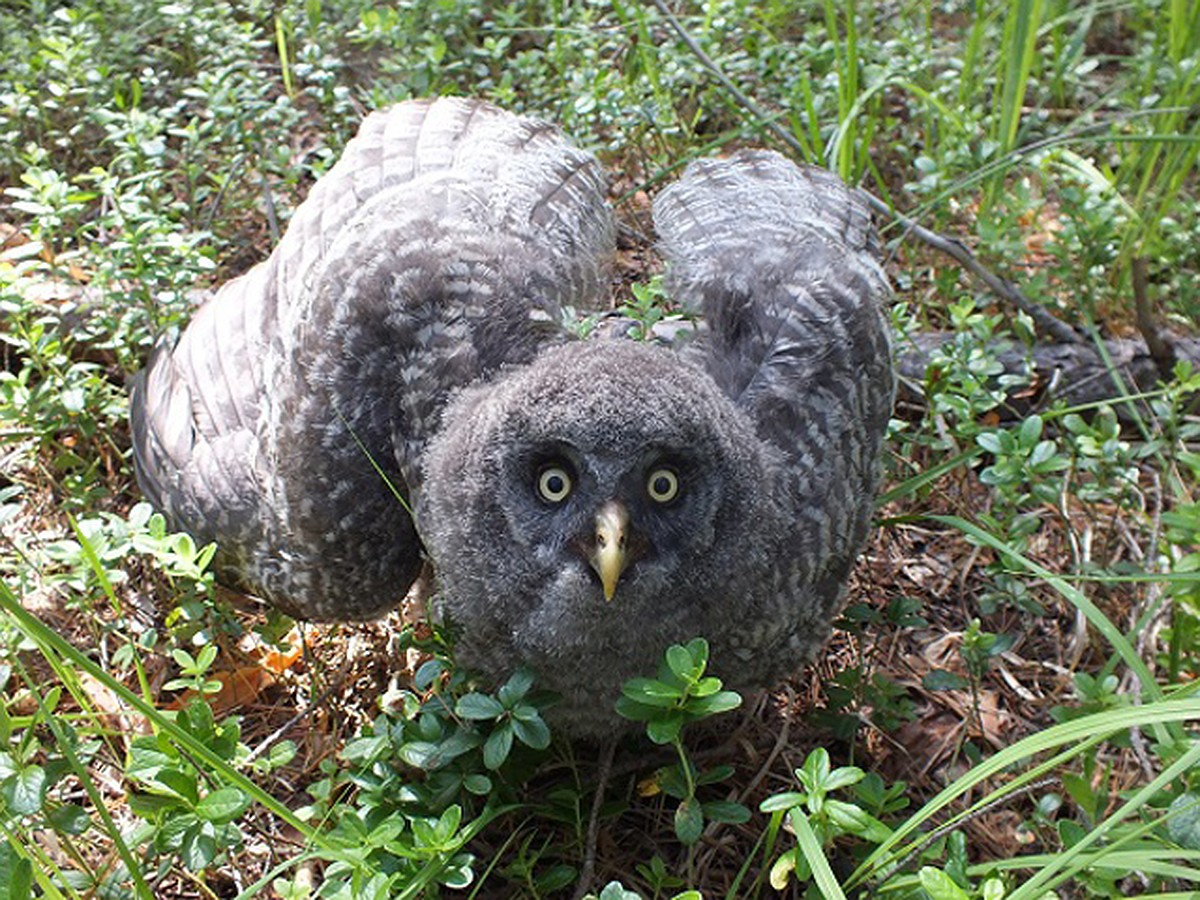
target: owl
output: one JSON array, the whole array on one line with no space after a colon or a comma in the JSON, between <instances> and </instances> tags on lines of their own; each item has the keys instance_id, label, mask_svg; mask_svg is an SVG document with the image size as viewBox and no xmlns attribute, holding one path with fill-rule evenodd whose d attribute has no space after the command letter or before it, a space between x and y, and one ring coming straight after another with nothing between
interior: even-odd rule
<instances>
[{"instance_id":1,"label":"owl","mask_svg":"<svg viewBox=\"0 0 1200 900\"><path fill-rule=\"evenodd\" d=\"M832 174L753 149L692 163L652 206L671 299L693 322L670 340L636 340L611 327L580 340L570 316L605 307L615 234L602 167L550 125L465 98L412 101L369 115L337 164L316 183L267 260L221 288L197 313L174 346L159 346L132 388L131 421L135 467L143 492L174 526L218 547L218 575L295 616L322 621L374 617L399 604L427 558L433 565L436 609L455 627L457 660L494 682L521 666L561 697L551 724L576 737L609 735L620 725L613 707L625 679L653 672L666 647L702 635L710 644L710 669L737 690L769 686L814 657L827 637L869 522L894 386L884 305L889 296L867 207Z\"/></svg>"}]
</instances>

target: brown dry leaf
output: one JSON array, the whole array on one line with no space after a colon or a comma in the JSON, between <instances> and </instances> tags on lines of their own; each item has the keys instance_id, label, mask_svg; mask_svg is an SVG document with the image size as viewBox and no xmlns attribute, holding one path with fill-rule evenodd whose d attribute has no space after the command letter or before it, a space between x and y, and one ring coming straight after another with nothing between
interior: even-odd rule
<instances>
[{"instance_id":1,"label":"brown dry leaf","mask_svg":"<svg viewBox=\"0 0 1200 900\"><path fill-rule=\"evenodd\" d=\"M955 747L963 724L961 718L942 712L904 724L894 735L897 744L903 747L907 758L912 764L906 768L931 768L941 761L949 750Z\"/></svg>"},{"instance_id":2,"label":"brown dry leaf","mask_svg":"<svg viewBox=\"0 0 1200 900\"><path fill-rule=\"evenodd\" d=\"M261 665L265 670L277 674L281 674L291 668L304 654L304 644L298 629L294 628L285 639L288 649L282 650L272 647L261 653L260 660Z\"/></svg>"},{"instance_id":3,"label":"brown dry leaf","mask_svg":"<svg viewBox=\"0 0 1200 900\"><path fill-rule=\"evenodd\" d=\"M28 237L21 232L14 226L8 223L0 222L0 251L6 250L28 242Z\"/></svg>"},{"instance_id":4,"label":"brown dry leaf","mask_svg":"<svg viewBox=\"0 0 1200 900\"><path fill-rule=\"evenodd\" d=\"M982 737L998 750L1007 745L1005 734L1010 730L1011 718L1000 706L997 692L989 690L981 690L979 696L979 725L982 730ZM970 698L966 697L967 702L970 703Z\"/></svg>"},{"instance_id":5,"label":"brown dry leaf","mask_svg":"<svg viewBox=\"0 0 1200 900\"><path fill-rule=\"evenodd\" d=\"M919 560L921 561L908 562L901 565L900 570L915 586L922 587L935 583L938 573L928 564L929 560Z\"/></svg>"},{"instance_id":6,"label":"brown dry leaf","mask_svg":"<svg viewBox=\"0 0 1200 900\"><path fill-rule=\"evenodd\" d=\"M216 716L253 703L266 688L275 683L275 676L260 666L248 666L236 669L209 673L208 678L221 684L221 689L214 694L207 695L207 699ZM195 691L189 690L171 703L167 708L178 709L186 707L197 695Z\"/></svg>"},{"instance_id":7,"label":"brown dry leaf","mask_svg":"<svg viewBox=\"0 0 1200 900\"><path fill-rule=\"evenodd\" d=\"M931 667L957 669L960 662L959 650L962 640L962 632L953 631L941 635L926 645L923 653L926 663Z\"/></svg>"}]
</instances>

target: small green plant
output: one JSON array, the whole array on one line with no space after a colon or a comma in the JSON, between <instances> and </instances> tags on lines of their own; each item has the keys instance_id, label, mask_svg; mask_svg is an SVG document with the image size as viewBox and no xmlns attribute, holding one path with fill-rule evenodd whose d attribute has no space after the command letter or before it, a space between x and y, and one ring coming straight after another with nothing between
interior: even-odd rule
<instances>
[{"instance_id":1,"label":"small green plant","mask_svg":"<svg viewBox=\"0 0 1200 900\"><path fill-rule=\"evenodd\" d=\"M678 315L671 312L671 303L664 287L660 276L648 282L631 284L632 298L619 309L622 314L634 320L637 324L636 332L633 336L641 340L652 340L655 326L672 315Z\"/></svg>"},{"instance_id":2,"label":"small green plant","mask_svg":"<svg viewBox=\"0 0 1200 900\"><path fill-rule=\"evenodd\" d=\"M1014 344L1002 326L1009 320L1006 316L980 311L977 300L971 296L964 296L947 306L954 337L938 346L931 354L926 376L925 390L935 433L939 435L931 445L936 449L958 449L961 443L974 441L982 430L986 415L1003 406L1010 394L1028 383L1030 376L1020 373L1008 373L999 358L1000 354L1013 349ZM1019 316L1011 321L1023 344L1032 341L1032 327L1026 318Z\"/></svg>"},{"instance_id":3,"label":"small green plant","mask_svg":"<svg viewBox=\"0 0 1200 900\"><path fill-rule=\"evenodd\" d=\"M658 772L657 785L663 792L679 801L674 817L675 834L683 844L691 845L700 839L706 821L737 824L749 820L749 811L740 804L727 801L701 801L696 794L700 787L721 782L732 774L731 767L723 766L702 772L697 770L685 749L682 738L684 729L688 724L737 708L742 698L735 692L722 690L721 679L704 675L708 658L708 643L697 637L685 645L673 645L668 648L656 678L634 678L625 683L616 709L625 718L645 723L646 734L654 743L670 745L675 749L679 761Z\"/></svg>"},{"instance_id":4,"label":"small green plant","mask_svg":"<svg viewBox=\"0 0 1200 900\"><path fill-rule=\"evenodd\" d=\"M771 887L782 891L793 878L801 884L814 876L810 839L816 842L816 848L827 848L840 836L852 835L871 843L880 844L892 834L893 830L857 803L830 796L836 792L843 792L863 781L867 774L858 767L832 767L828 751L819 747L809 753L803 765L793 772L800 789L773 795L760 804L760 811L772 815L771 832L777 832L783 820L798 840L798 845L781 853L772 864L769 877Z\"/></svg>"},{"instance_id":5,"label":"small green plant","mask_svg":"<svg viewBox=\"0 0 1200 900\"><path fill-rule=\"evenodd\" d=\"M979 619L973 619L963 632L960 653L966 677L946 669L936 668L925 674L921 682L929 690L968 690L972 700L972 708L975 725L982 731L982 713L980 705L980 697L984 677L989 670L994 659L1011 648L1016 640L1012 635L990 633L983 629Z\"/></svg>"},{"instance_id":6,"label":"small green plant","mask_svg":"<svg viewBox=\"0 0 1200 900\"><path fill-rule=\"evenodd\" d=\"M540 709L527 700L533 685L533 675L527 670L518 670L497 690L495 697L474 691L459 697L455 705L455 713L461 718L478 723L490 723L490 732L483 745L483 764L489 771L499 769L509 757L515 739L533 750L545 750L550 744L550 731L542 719Z\"/></svg>"},{"instance_id":7,"label":"small green plant","mask_svg":"<svg viewBox=\"0 0 1200 900\"><path fill-rule=\"evenodd\" d=\"M493 694L468 689L468 679L442 659L431 659L417 671L413 691L400 691L388 708L341 750L342 767L328 761L321 766L326 776L307 788L314 802L302 811L306 819L325 822L337 851L322 856L332 862L319 896L334 897L351 890L395 890L420 883L462 888L474 881L473 856L464 849L468 840L511 802L515 785L534 770L528 759L516 760L515 744L537 754L549 746L550 733L540 715L545 701L532 692L533 680L528 672L517 672Z\"/></svg>"},{"instance_id":8,"label":"small green plant","mask_svg":"<svg viewBox=\"0 0 1200 900\"><path fill-rule=\"evenodd\" d=\"M865 721L885 731L892 731L916 716L915 707L905 688L879 671L872 671L872 663L866 650L875 637L901 629L925 627L928 623L920 614L920 602L911 597L895 597L882 610L864 603L852 603L843 612L837 626L841 630L856 636L857 659L853 663L835 674L825 687L827 702L825 708L814 712L813 719L831 730L835 739L851 741Z\"/></svg>"},{"instance_id":9,"label":"small green plant","mask_svg":"<svg viewBox=\"0 0 1200 900\"><path fill-rule=\"evenodd\" d=\"M134 844L149 844L156 855L178 858L189 871L201 871L216 864L244 843L244 835L237 821L252 802L250 796L234 785L211 786L211 771L205 771L171 742L157 735L137 737L131 744L126 774L139 788L129 795L130 810L146 822L134 835ZM233 764L244 750L240 742L240 727L233 718L216 724L210 706L198 696L176 714L175 721L179 727L209 748L220 759ZM183 683L191 684L192 679L182 679Z\"/></svg>"}]
</instances>

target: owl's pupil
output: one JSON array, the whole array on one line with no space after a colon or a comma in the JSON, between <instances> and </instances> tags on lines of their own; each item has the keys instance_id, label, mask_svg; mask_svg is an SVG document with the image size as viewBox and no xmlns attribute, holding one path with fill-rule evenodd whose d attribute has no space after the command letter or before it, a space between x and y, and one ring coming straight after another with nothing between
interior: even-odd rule
<instances>
[{"instance_id":1,"label":"owl's pupil","mask_svg":"<svg viewBox=\"0 0 1200 900\"><path fill-rule=\"evenodd\" d=\"M670 480L665 476L659 476L654 482L654 493L660 496L664 495L670 492L671 486Z\"/></svg>"},{"instance_id":2,"label":"owl's pupil","mask_svg":"<svg viewBox=\"0 0 1200 900\"><path fill-rule=\"evenodd\" d=\"M547 479L546 485L548 492L554 495L560 494L565 489L565 484L561 476L553 475Z\"/></svg>"}]
</instances>

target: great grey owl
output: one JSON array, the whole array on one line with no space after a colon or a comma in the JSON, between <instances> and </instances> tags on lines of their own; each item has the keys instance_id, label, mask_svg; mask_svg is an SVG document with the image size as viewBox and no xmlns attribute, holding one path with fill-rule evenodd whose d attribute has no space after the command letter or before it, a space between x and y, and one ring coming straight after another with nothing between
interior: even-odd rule
<instances>
[{"instance_id":1,"label":"great grey owl","mask_svg":"<svg viewBox=\"0 0 1200 900\"><path fill-rule=\"evenodd\" d=\"M667 645L703 635L711 645L711 668L735 688L767 686L814 656L829 633L852 562L865 537L893 387L883 302L889 294L865 204L833 175L760 150L696 162L653 203L671 299L696 316L695 328L668 344L611 336L578 341L564 324L569 310L597 309L605 299L614 232L602 168L550 126L479 102L442 97L370 114L336 166L317 182L268 260L223 287L196 315L174 348L161 347L134 386L131 417L137 475L145 493L176 527L220 546L220 572L289 613L314 620L376 616L399 603L427 555L435 567L437 604L459 630L458 659L493 680L524 664L563 699L552 720L573 735L599 735L615 728L613 705L624 679L653 672Z\"/></svg>"}]
</instances>

